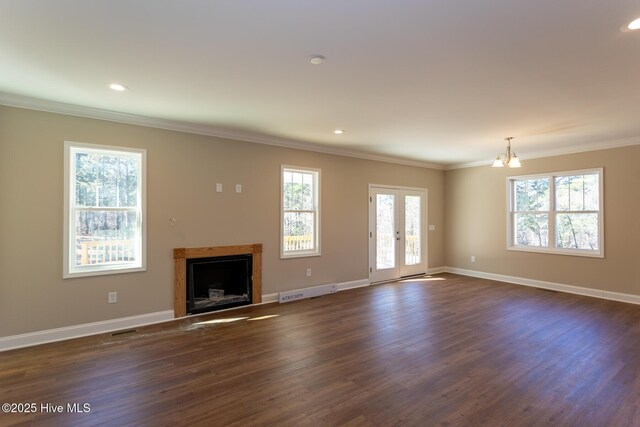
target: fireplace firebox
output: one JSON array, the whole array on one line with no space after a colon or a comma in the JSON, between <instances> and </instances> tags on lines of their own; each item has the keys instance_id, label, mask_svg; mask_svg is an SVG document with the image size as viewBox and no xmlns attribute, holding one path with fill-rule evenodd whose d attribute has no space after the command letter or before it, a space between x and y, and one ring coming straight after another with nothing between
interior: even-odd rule
<instances>
[{"instance_id":1,"label":"fireplace firebox","mask_svg":"<svg viewBox=\"0 0 640 427\"><path fill-rule=\"evenodd\" d=\"M234 255L192 259L186 259L186 315L201 313L251 304L252 298L252 255Z\"/></svg>"},{"instance_id":2,"label":"fireplace firebox","mask_svg":"<svg viewBox=\"0 0 640 427\"><path fill-rule=\"evenodd\" d=\"M227 305L219 304L224 296L235 295L244 298L246 292L248 300L247 304L259 304L262 300L262 244L255 243L246 245L182 248L174 248L173 252L174 258L174 314L176 318L186 316L189 305L193 305L190 314L197 314L202 312L231 307ZM237 286L233 286L228 290L223 289L215 281L205 280L205 284L200 286L194 286L192 294L188 296L187 262L193 262L197 263L204 260L206 265L207 259L230 259L239 256L246 256L252 260L245 266L248 270L249 292L237 290ZM199 271L200 267L204 267L203 274L211 273L210 269L216 270L216 267L206 267L199 264L193 266L190 271ZM230 269L239 269L244 271L245 267L237 267L241 262ZM206 298L209 302L202 301L195 298ZM195 301L202 303L196 307ZM223 278L229 273L222 273ZM243 301L234 301L239 302L244 305ZM210 304L210 307L203 307Z\"/></svg>"}]
</instances>

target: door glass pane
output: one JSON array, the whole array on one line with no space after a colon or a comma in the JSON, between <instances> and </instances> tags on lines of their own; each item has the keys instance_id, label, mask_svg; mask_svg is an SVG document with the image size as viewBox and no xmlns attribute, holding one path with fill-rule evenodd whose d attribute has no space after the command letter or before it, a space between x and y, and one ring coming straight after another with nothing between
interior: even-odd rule
<instances>
[{"instance_id":1,"label":"door glass pane","mask_svg":"<svg viewBox=\"0 0 640 427\"><path fill-rule=\"evenodd\" d=\"M376 197L376 269L385 269L396 267L395 258L395 195L377 194Z\"/></svg>"},{"instance_id":2,"label":"door glass pane","mask_svg":"<svg viewBox=\"0 0 640 427\"><path fill-rule=\"evenodd\" d=\"M405 265L415 265L421 263L421 243L420 239L421 233L420 227L421 225L420 214L421 196L405 196Z\"/></svg>"}]
</instances>

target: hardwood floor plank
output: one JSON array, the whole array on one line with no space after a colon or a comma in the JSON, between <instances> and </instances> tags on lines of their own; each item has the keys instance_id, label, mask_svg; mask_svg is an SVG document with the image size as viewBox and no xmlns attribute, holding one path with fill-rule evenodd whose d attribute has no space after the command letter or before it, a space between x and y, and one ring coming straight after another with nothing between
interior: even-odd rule
<instances>
[{"instance_id":1,"label":"hardwood floor plank","mask_svg":"<svg viewBox=\"0 0 640 427\"><path fill-rule=\"evenodd\" d=\"M153 426L164 425L253 426L277 425L348 426L438 425L447 426L640 426L640 306L553 292L449 274L362 288L293 303L261 305L139 328L135 333L114 336L106 334L0 353L0 402L65 405L69 403L91 403L90 413L0 414L0 425L114 425Z\"/></svg>"}]
</instances>

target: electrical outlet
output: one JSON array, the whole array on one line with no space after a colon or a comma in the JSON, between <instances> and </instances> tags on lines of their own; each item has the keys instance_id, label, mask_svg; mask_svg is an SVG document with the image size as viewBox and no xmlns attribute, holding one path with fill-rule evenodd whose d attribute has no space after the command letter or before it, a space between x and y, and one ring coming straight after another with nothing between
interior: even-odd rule
<instances>
[{"instance_id":1,"label":"electrical outlet","mask_svg":"<svg viewBox=\"0 0 640 427\"><path fill-rule=\"evenodd\" d=\"M429 224L428 226L428 230L430 231L434 231L436 230L436 226L433 224Z\"/></svg>"},{"instance_id":2,"label":"electrical outlet","mask_svg":"<svg viewBox=\"0 0 640 427\"><path fill-rule=\"evenodd\" d=\"M109 292L108 295L108 303L116 303L117 301L117 292Z\"/></svg>"},{"instance_id":3,"label":"electrical outlet","mask_svg":"<svg viewBox=\"0 0 640 427\"><path fill-rule=\"evenodd\" d=\"M472 255L471 258L471 262L474 263L476 262L476 257Z\"/></svg>"},{"instance_id":4,"label":"electrical outlet","mask_svg":"<svg viewBox=\"0 0 640 427\"><path fill-rule=\"evenodd\" d=\"M222 183L216 183L216 192L222 192L223 190Z\"/></svg>"},{"instance_id":5,"label":"electrical outlet","mask_svg":"<svg viewBox=\"0 0 640 427\"><path fill-rule=\"evenodd\" d=\"M235 189L236 193L242 193L242 185L240 184L236 184L236 185Z\"/></svg>"},{"instance_id":6,"label":"electrical outlet","mask_svg":"<svg viewBox=\"0 0 640 427\"><path fill-rule=\"evenodd\" d=\"M312 275L311 270L309 267L306 271L307 278L308 277L310 277Z\"/></svg>"}]
</instances>

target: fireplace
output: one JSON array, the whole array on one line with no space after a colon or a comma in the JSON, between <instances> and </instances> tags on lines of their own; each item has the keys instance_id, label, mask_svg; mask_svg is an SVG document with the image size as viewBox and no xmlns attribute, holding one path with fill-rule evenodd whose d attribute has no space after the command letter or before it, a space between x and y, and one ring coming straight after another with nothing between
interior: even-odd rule
<instances>
[{"instance_id":1,"label":"fireplace","mask_svg":"<svg viewBox=\"0 0 640 427\"><path fill-rule=\"evenodd\" d=\"M262 294L261 278L262 250L262 244L191 248L174 248L175 269L174 292L174 311L175 317L183 317L189 314L196 314L244 305L260 303Z\"/></svg>"},{"instance_id":2,"label":"fireplace","mask_svg":"<svg viewBox=\"0 0 640 427\"><path fill-rule=\"evenodd\" d=\"M233 256L226 256L190 259L186 260L186 315L196 314L228 308L251 304L252 298L252 255L237 255Z\"/></svg>"}]
</instances>

